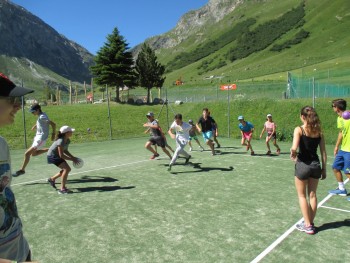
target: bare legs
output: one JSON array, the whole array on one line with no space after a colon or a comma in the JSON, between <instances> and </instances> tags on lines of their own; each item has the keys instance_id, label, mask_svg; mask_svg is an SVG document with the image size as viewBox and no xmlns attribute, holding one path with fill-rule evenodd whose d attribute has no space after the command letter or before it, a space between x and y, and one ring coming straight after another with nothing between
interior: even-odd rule
<instances>
[{"instance_id":1,"label":"bare legs","mask_svg":"<svg viewBox=\"0 0 350 263\"><path fill-rule=\"evenodd\" d=\"M308 180L300 180L299 178L295 177L295 184L298 197L299 201L300 208L304 219L304 222L305 226L309 226L314 223L314 219L316 215L317 207L317 199L316 192L318 184L318 179L309 178ZM308 203L307 196L308 195L309 202Z\"/></svg>"},{"instance_id":2,"label":"bare legs","mask_svg":"<svg viewBox=\"0 0 350 263\"><path fill-rule=\"evenodd\" d=\"M61 190L66 188L66 184L69 172L71 171L71 169L67 162L63 162L57 167L61 168L61 171L57 173L57 174L52 177L51 176L51 180L55 181L57 179L60 177L61 177Z\"/></svg>"}]
</instances>

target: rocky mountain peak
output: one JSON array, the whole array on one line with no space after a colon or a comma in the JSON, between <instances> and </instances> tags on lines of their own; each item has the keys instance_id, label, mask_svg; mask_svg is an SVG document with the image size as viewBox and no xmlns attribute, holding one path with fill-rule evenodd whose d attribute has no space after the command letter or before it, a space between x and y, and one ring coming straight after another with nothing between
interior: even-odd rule
<instances>
[{"instance_id":1,"label":"rocky mountain peak","mask_svg":"<svg viewBox=\"0 0 350 263\"><path fill-rule=\"evenodd\" d=\"M8 0L0 0L0 33L1 37L0 46L0 54L12 57L25 58L47 68L68 79L81 82L89 80L91 78L89 70L89 66L93 63L93 56L87 50L76 43L66 38L39 18L35 16L22 7L15 4Z\"/></svg>"},{"instance_id":2,"label":"rocky mountain peak","mask_svg":"<svg viewBox=\"0 0 350 263\"><path fill-rule=\"evenodd\" d=\"M223 19L225 15L232 12L236 7L244 2L244 0L210 0L206 5L199 9L191 11L182 16L178 22L175 28L167 34L154 37L148 40L151 46L155 49L167 48L171 48L177 45L190 36L201 30L203 26L209 23L215 23ZM170 34L173 37L169 37Z\"/></svg>"}]
</instances>

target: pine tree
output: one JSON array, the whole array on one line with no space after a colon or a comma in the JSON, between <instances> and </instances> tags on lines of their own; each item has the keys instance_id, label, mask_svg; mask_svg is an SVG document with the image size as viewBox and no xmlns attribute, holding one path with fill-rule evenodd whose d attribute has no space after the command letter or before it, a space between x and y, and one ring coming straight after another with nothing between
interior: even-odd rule
<instances>
[{"instance_id":1,"label":"pine tree","mask_svg":"<svg viewBox=\"0 0 350 263\"><path fill-rule=\"evenodd\" d=\"M133 88L135 84L135 76L133 68L134 61L133 60L132 53L128 51L128 45L125 40L123 36L120 35L118 29L114 28L113 32L107 36L107 41L104 46L100 48L95 58L95 65L90 67L92 73L97 84L101 85L116 86L116 101L120 103L119 94L119 87L124 87L124 85L128 86L129 88Z\"/></svg>"},{"instance_id":2,"label":"pine tree","mask_svg":"<svg viewBox=\"0 0 350 263\"><path fill-rule=\"evenodd\" d=\"M145 43L142 47L137 59L135 67L137 78L138 85L147 89L147 103L151 102L150 101L150 90L154 87L161 88L164 82L165 78L163 75L166 68L158 62L157 63L157 58L154 51Z\"/></svg>"}]
</instances>

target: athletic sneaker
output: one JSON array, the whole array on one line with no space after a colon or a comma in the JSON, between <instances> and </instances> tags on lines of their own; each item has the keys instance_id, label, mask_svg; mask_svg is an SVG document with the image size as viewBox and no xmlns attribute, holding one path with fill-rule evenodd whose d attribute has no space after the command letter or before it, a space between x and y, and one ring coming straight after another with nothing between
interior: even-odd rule
<instances>
[{"instance_id":1,"label":"athletic sneaker","mask_svg":"<svg viewBox=\"0 0 350 263\"><path fill-rule=\"evenodd\" d=\"M191 157L191 155L188 155L190 156L186 158L185 163L185 164L189 164L188 163Z\"/></svg>"},{"instance_id":2,"label":"athletic sneaker","mask_svg":"<svg viewBox=\"0 0 350 263\"><path fill-rule=\"evenodd\" d=\"M55 185L55 181L50 178L48 178L47 181L53 188L57 189L57 187Z\"/></svg>"},{"instance_id":3,"label":"athletic sneaker","mask_svg":"<svg viewBox=\"0 0 350 263\"><path fill-rule=\"evenodd\" d=\"M255 155L254 151L252 151L251 154L252 156Z\"/></svg>"},{"instance_id":4,"label":"athletic sneaker","mask_svg":"<svg viewBox=\"0 0 350 263\"><path fill-rule=\"evenodd\" d=\"M171 171L172 165L173 164L169 164L168 169L166 170Z\"/></svg>"},{"instance_id":5,"label":"athletic sneaker","mask_svg":"<svg viewBox=\"0 0 350 263\"><path fill-rule=\"evenodd\" d=\"M341 190L338 188L334 190L330 190L329 193L330 194L334 195L347 196L347 191L346 189L342 190Z\"/></svg>"},{"instance_id":6,"label":"athletic sneaker","mask_svg":"<svg viewBox=\"0 0 350 263\"><path fill-rule=\"evenodd\" d=\"M190 146L189 151L192 151L192 147L191 148Z\"/></svg>"},{"instance_id":7,"label":"athletic sneaker","mask_svg":"<svg viewBox=\"0 0 350 263\"><path fill-rule=\"evenodd\" d=\"M281 150L279 149L277 149L276 152L278 154L280 154Z\"/></svg>"},{"instance_id":8,"label":"athletic sneaker","mask_svg":"<svg viewBox=\"0 0 350 263\"><path fill-rule=\"evenodd\" d=\"M154 158L159 157L159 154L157 153L153 155L149 158L152 159L156 159Z\"/></svg>"},{"instance_id":9,"label":"athletic sneaker","mask_svg":"<svg viewBox=\"0 0 350 263\"><path fill-rule=\"evenodd\" d=\"M267 151L266 155L271 155L271 151Z\"/></svg>"},{"instance_id":10,"label":"athletic sneaker","mask_svg":"<svg viewBox=\"0 0 350 263\"><path fill-rule=\"evenodd\" d=\"M315 229L313 225L311 225L307 227L305 226L304 222L300 222L302 223L296 225L296 229L302 232L304 232L311 235L315 234Z\"/></svg>"},{"instance_id":11,"label":"athletic sneaker","mask_svg":"<svg viewBox=\"0 0 350 263\"><path fill-rule=\"evenodd\" d=\"M222 146L219 144L218 143L216 148L220 148Z\"/></svg>"},{"instance_id":12,"label":"athletic sneaker","mask_svg":"<svg viewBox=\"0 0 350 263\"><path fill-rule=\"evenodd\" d=\"M17 177L26 173L25 172L24 170L19 170L17 171L11 176L16 177Z\"/></svg>"},{"instance_id":13,"label":"athletic sneaker","mask_svg":"<svg viewBox=\"0 0 350 263\"><path fill-rule=\"evenodd\" d=\"M199 147L201 151L204 151L204 148L200 146Z\"/></svg>"},{"instance_id":14,"label":"athletic sneaker","mask_svg":"<svg viewBox=\"0 0 350 263\"><path fill-rule=\"evenodd\" d=\"M59 190L58 189L58 194L68 194L73 192L69 190L70 189L64 188Z\"/></svg>"}]
</instances>

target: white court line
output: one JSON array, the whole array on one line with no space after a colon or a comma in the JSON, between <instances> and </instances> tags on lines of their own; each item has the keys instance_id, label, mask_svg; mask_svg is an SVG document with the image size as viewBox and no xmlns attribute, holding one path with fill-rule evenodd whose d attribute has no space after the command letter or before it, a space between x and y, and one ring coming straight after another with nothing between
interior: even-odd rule
<instances>
[{"instance_id":1,"label":"white court line","mask_svg":"<svg viewBox=\"0 0 350 263\"><path fill-rule=\"evenodd\" d=\"M128 163L122 164L106 167L89 170L82 171L80 172L72 173L69 175L74 175L79 174L86 173L103 170L115 168L123 166L132 165L144 162L149 161L148 158L147 160L143 160L135 162ZM30 181L14 184L11 185L11 187L16 186L33 183L45 180L48 178L43 178L45 179L41 179Z\"/></svg>"},{"instance_id":2,"label":"white court line","mask_svg":"<svg viewBox=\"0 0 350 263\"><path fill-rule=\"evenodd\" d=\"M346 210L332 207L324 206L320 207L323 208L324 208L333 210L345 212L350 213L350 210Z\"/></svg>"},{"instance_id":3,"label":"white court line","mask_svg":"<svg viewBox=\"0 0 350 263\"><path fill-rule=\"evenodd\" d=\"M300 223L304 220L303 219L302 217L300 220L291 227L283 234L277 239L268 247L262 252L253 260L252 259L251 263L257 263L259 262L267 255L279 244L295 230L295 225ZM324 203L330 199L333 195L329 194L318 204L318 208L320 208ZM350 179L346 179L344 182L345 185L349 180Z\"/></svg>"}]
</instances>

